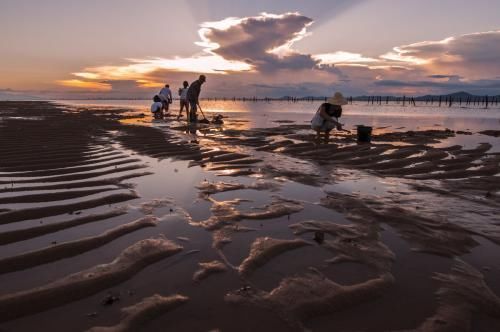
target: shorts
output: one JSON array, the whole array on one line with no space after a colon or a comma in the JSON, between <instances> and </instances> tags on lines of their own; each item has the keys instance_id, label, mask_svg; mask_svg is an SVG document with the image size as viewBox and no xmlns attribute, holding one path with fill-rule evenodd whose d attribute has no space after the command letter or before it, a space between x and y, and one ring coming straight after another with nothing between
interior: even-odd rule
<instances>
[{"instance_id":1,"label":"shorts","mask_svg":"<svg viewBox=\"0 0 500 332\"><path fill-rule=\"evenodd\" d=\"M167 112L169 109L169 102L168 100L166 101L162 101L163 107Z\"/></svg>"},{"instance_id":2,"label":"shorts","mask_svg":"<svg viewBox=\"0 0 500 332\"><path fill-rule=\"evenodd\" d=\"M311 123L311 128L316 131L327 132L328 132L336 128L336 125L333 123L329 121L324 121L322 125L320 126L316 126L312 124Z\"/></svg>"}]
</instances>

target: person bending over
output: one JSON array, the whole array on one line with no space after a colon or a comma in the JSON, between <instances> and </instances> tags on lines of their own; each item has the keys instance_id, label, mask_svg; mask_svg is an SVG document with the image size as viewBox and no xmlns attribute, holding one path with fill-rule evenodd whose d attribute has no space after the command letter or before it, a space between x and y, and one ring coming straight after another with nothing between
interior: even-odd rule
<instances>
[{"instance_id":1,"label":"person bending over","mask_svg":"<svg viewBox=\"0 0 500 332\"><path fill-rule=\"evenodd\" d=\"M197 122L197 111L199 104L199 97L201 90L201 86L206 82L206 78L205 75L200 75L198 80L196 80L192 82L188 89L187 94L187 99L190 107L189 118L189 122Z\"/></svg>"},{"instance_id":2,"label":"person bending over","mask_svg":"<svg viewBox=\"0 0 500 332\"><path fill-rule=\"evenodd\" d=\"M311 125L312 129L316 131L316 141L320 144L321 137L321 133L324 133L324 142L328 144L330 132L335 128L340 131L343 130L342 125L338 120L342 113L342 105L346 105L348 103L341 93L336 92L334 96L328 99L327 102L322 104L318 109L311 121Z\"/></svg>"},{"instance_id":3,"label":"person bending over","mask_svg":"<svg viewBox=\"0 0 500 332\"><path fill-rule=\"evenodd\" d=\"M163 104L163 108L168 114L169 108L169 104L173 103L172 102L172 94L168 84L166 84L164 88L162 88L158 95L161 99Z\"/></svg>"}]
</instances>

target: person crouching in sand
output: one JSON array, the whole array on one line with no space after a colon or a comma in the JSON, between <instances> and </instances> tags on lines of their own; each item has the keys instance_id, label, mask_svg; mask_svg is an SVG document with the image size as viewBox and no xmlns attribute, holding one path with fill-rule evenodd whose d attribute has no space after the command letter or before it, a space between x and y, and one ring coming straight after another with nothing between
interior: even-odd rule
<instances>
[{"instance_id":1,"label":"person crouching in sand","mask_svg":"<svg viewBox=\"0 0 500 332\"><path fill-rule=\"evenodd\" d=\"M162 99L157 95L155 95L153 99L154 102L153 103L151 106L151 111L153 114L155 119L162 119L163 117L163 106Z\"/></svg>"},{"instance_id":2,"label":"person crouching in sand","mask_svg":"<svg viewBox=\"0 0 500 332\"><path fill-rule=\"evenodd\" d=\"M312 129L316 131L316 139L317 143L320 143L321 137L321 132L325 133L324 134L324 142L328 143L329 139L330 131L335 128L340 131L343 130L342 125L338 120L342 113L342 105L346 105L348 103L341 93L336 92L333 97L329 98L326 103L323 103L318 109L311 121L311 125Z\"/></svg>"}]
</instances>

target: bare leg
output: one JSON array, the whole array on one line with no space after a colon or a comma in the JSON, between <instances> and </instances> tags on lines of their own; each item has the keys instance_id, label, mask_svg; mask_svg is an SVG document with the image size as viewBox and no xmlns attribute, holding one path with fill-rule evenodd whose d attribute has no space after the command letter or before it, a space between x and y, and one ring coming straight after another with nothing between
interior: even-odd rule
<instances>
[{"instance_id":1,"label":"bare leg","mask_svg":"<svg viewBox=\"0 0 500 332\"><path fill-rule=\"evenodd\" d=\"M325 136L324 140L325 144L328 144L329 141L330 131L325 131Z\"/></svg>"},{"instance_id":2,"label":"bare leg","mask_svg":"<svg viewBox=\"0 0 500 332\"><path fill-rule=\"evenodd\" d=\"M320 130L316 130L316 135L315 140L318 145L320 142L321 131Z\"/></svg>"},{"instance_id":3,"label":"bare leg","mask_svg":"<svg viewBox=\"0 0 500 332\"><path fill-rule=\"evenodd\" d=\"M162 101L162 104L163 106L160 112L161 112L159 117L163 119L165 112L168 111L168 106L167 106L168 101Z\"/></svg>"},{"instance_id":4,"label":"bare leg","mask_svg":"<svg viewBox=\"0 0 500 332\"><path fill-rule=\"evenodd\" d=\"M184 104L185 105L183 101L181 99L180 104L179 116L178 114L177 120L179 120L182 115L182 112L184 108Z\"/></svg>"}]
</instances>

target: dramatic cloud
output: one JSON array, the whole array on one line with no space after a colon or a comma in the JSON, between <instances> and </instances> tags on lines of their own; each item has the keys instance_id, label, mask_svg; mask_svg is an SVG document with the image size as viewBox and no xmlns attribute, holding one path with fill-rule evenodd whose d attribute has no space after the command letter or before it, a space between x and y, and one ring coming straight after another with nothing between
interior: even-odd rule
<instances>
[{"instance_id":1,"label":"dramatic cloud","mask_svg":"<svg viewBox=\"0 0 500 332\"><path fill-rule=\"evenodd\" d=\"M430 93L434 92L447 93L459 90L465 90L476 93L497 94L499 89L497 76L500 71L500 31L491 31L446 38L438 41L427 41L396 47L392 51L375 58L367 58L359 54L341 54L329 58L323 55L323 63L328 59L340 69L344 75L357 82L361 86L365 86L367 92L378 93L388 92L395 93ZM370 84L366 84L371 75L375 78ZM352 77L354 72L358 78ZM357 57L361 61L354 61Z\"/></svg>"},{"instance_id":2,"label":"dramatic cloud","mask_svg":"<svg viewBox=\"0 0 500 332\"><path fill-rule=\"evenodd\" d=\"M298 13L273 14L263 13L257 16L240 18L232 17L218 21L201 23L199 31L200 41L194 43L203 48L201 53L190 57L127 59L123 65L101 66L92 67L73 73L73 77L58 81L59 85L74 91L83 90L114 94L118 91L135 96L147 95L167 82L181 82L186 79L193 80L199 73L210 74L209 83L204 90L207 94L232 96L251 95L281 96L286 95L327 95L337 89L363 94L390 93L410 93L429 92L432 88L450 92L454 89L466 89L491 93L498 88L498 77L500 73L500 31L476 33L446 38L438 41L426 41L394 47L392 51L376 56L339 50L318 54L303 54L293 49L294 43L310 35L307 30L314 20Z\"/></svg>"},{"instance_id":3,"label":"dramatic cloud","mask_svg":"<svg viewBox=\"0 0 500 332\"><path fill-rule=\"evenodd\" d=\"M420 65L430 71L437 71L439 70L453 73L459 75L477 78L489 73L499 74L500 70L500 31L491 31L478 33L468 34L456 37L451 37L438 41L427 41L403 46L395 47L393 51L381 56L382 59L399 62L410 65Z\"/></svg>"},{"instance_id":4,"label":"dramatic cloud","mask_svg":"<svg viewBox=\"0 0 500 332\"><path fill-rule=\"evenodd\" d=\"M109 90L111 85L102 83L103 80L135 80L140 88L160 87L163 81L153 81L149 74L162 70L171 72L198 73L221 75L242 72L269 72L279 70L297 70L314 68L318 62L309 55L300 54L292 50L292 44L307 35L306 28L312 23L311 19L297 13L289 13L278 15L263 13L259 16L243 18L228 18L221 21L202 23L199 33L202 42L196 42L197 45L204 47L203 54L196 56L184 58L178 57L171 59L160 58L140 59L128 59L129 64L118 66L101 66L87 68L80 72L72 73L79 79L71 79L58 81L62 86L100 90Z\"/></svg>"},{"instance_id":5,"label":"dramatic cloud","mask_svg":"<svg viewBox=\"0 0 500 332\"><path fill-rule=\"evenodd\" d=\"M225 59L244 62L252 65L259 71L272 71L282 69L312 69L318 63L309 55L299 54L292 49L292 44L307 35L306 28L312 23L312 19L296 13L290 13L278 15L264 13L259 16L240 19L230 18L223 21L203 23L200 35L203 41L199 45L207 47L207 51L221 56Z\"/></svg>"}]
</instances>

